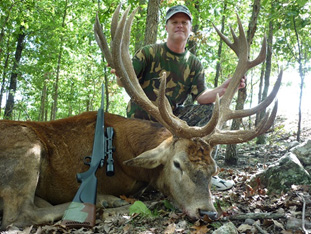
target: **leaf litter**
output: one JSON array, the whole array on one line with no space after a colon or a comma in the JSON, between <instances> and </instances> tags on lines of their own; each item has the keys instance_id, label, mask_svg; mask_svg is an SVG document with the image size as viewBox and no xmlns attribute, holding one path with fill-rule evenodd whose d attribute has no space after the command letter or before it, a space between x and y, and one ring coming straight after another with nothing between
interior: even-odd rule
<instances>
[{"instance_id":1,"label":"leaf litter","mask_svg":"<svg viewBox=\"0 0 311 234\"><path fill-rule=\"evenodd\" d=\"M239 158L238 166L225 166L223 162L225 149L221 149L216 161L221 168L219 176L225 179L233 179L236 184L230 191L212 191L215 201L215 205L220 216L218 220L212 221L207 217L197 220L191 220L184 214L173 206L167 198L157 191L150 190L138 197L131 197L121 196L122 199L128 201L131 205L119 208L110 209L98 208L96 224L94 228L67 229L60 225L60 221L51 225L34 225L21 230L13 226L9 227L3 234L19 233L26 234L34 233L38 234L45 233L121 233L138 233L142 234L161 233L167 234L176 233L184 233L197 234L210 233L228 222L232 222L237 229L237 233L262 233L303 234L309 231L306 226L306 222L310 224L311 216L311 185L297 186L292 186L291 190L280 195L274 194L267 195L267 190L261 185L261 181L256 181L257 185L254 189L246 181L259 170L264 169L286 153L288 145L295 140L295 128L284 130L283 119L279 118L276 123L275 130L267 134L269 143L263 147L252 142L240 144L237 152L243 152ZM302 130L302 139L309 137L311 133L311 129L307 127ZM294 230L289 228L289 223L293 225Z\"/></svg>"}]
</instances>

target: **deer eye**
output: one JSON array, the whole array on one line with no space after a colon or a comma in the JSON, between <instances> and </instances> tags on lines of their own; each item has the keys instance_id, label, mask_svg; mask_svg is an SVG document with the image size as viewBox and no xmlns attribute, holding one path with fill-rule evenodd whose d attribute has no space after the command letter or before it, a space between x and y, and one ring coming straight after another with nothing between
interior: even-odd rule
<instances>
[{"instance_id":1,"label":"deer eye","mask_svg":"<svg viewBox=\"0 0 311 234\"><path fill-rule=\"evenodd\" d=\"M173 162L175 167L180 170L181 170L181 167L179 162L175 161Z\"/></svg>"}]
</instances>

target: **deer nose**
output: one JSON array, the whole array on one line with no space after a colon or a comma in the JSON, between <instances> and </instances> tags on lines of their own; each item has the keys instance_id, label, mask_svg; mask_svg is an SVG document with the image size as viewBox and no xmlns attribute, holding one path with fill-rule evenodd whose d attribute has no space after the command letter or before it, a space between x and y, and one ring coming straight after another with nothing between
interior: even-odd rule
<instances>
[{"instance_id":1,"label":"deer nose","mask_svg":"<svg viewBox=\"0 0 311 234\"><path fill-rule=\"evenodd\" d=\"M203 210L199 209L199 214L202 218L205 214L206 215L212 220L216 220L218 217L218 213L216 212Z\"/></svg>"}]
</instances>

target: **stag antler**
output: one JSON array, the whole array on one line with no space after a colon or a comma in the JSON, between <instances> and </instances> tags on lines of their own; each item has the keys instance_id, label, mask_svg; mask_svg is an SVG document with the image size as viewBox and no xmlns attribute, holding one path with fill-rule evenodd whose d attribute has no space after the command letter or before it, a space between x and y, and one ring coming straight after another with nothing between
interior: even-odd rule
<instances>
[{"instance_id":1,"label":"stag antler","mask_svg":"<svg viewBox=\"0 0 311 234\"><path fill-rule=\"evenodd\" d=\"M137 9L134 10L127 19L130 7L124 12L118 25L114 22L118 21L118 16L120 8L120 4L114 13L112 26L115 29L111 29L112 34L111 52L106 39L103 33L98 17L96 17L96 21L94 26L95 38L110 66L116 69L117 76L119 76L124 87L131 98L147 112L176 136L185 138L202 137L207 135L213 132L218 122L219 114L219 99L217 96L213 114L210 121L204 127L190 126L184 121L176 117L172 112L172 110L165 95L166 85L166 74L164 73L160 83L159 94L157 101L157 105L150 101L142 89L139 83L134 70L129 53L129 48L130 34L132 22Z\"/></svg>"},{"instance_id":2,"label":"stag antler","mask_svg":"<svg viewBox=\"0 0 311 234\"><path fill-rule=\"evenodd\" d=\"M244 142L251 139L260 134L264 133L273 123L276 113L277 106L276 104L270 116L267 114L264 119L255 129L242 131L230 132L221 131L222 125L229 119L245 117L258 112L266 107L273 101L280 86L281 74L272 92L267 99L256 107L248 110L233 111L229 107L231 102L240 82L241 77L251 68L262 62L265 58L266 44L264 40L260 54L254 61L248 61L249 50L244 31L239 18L238 19L240 35L237 38L232 29L231 30L234 39L234 43L232 43L214 27L220 36L237 55L239 59L238 65L227 90L220 103L218 95L217 96L213 113L211 119L205 126L201 127L195 126L191 127L184 121L176 117L173 113L165 94L166 86L166 74L164 71L160 84L158 95L157 104L150 101L142 89L136 76L131 60L129 52L129 46L131 27L133 19L137 9L134 10L127 19L130 7L124 12L118 24L118 18L121 5L119 5L114 14L111 27L111 52L97 16L94 27L95 37L98 44L111 67L115 68L117 74L130 97L147 112L176 136L185 138L200 137L205 137L211 143L215 144ZM234 136L235 140L231 139Z\"/></svg>"},{"instance_id":3,"label":"stag antler","mask_svg":"<svg viewBox=\"0 0 311 234\"><path fill-rule=\"evenodd\" d=\"M230 27L231 34L234 41L233 43L213 25L218 34L223 40L236 54L239 60L236 69L227 89L221 100L220 107L221 115L214 134L206 138L210 143L217 144L234 144L248 141L265 132L270 128L274 121L277 110L277 100L270 115L269 111L254 129L233 131L225 131L221 130L224 124L227 120L245 117L258 113L270 105L275 98L281 85L282 71L280 73L273 89L269 96L266 99L256 106L247 110L232 110L229 108L234 95L238 88L241 78L245 75L248 70L264 61L266 56L266 39L264 36L260 52L256 59L251 61L248 59L249 55L249 47L241 21L237 14L238 27L239 29L239 34L238 38L232 28Z\"/></svg>"}]
</instances>

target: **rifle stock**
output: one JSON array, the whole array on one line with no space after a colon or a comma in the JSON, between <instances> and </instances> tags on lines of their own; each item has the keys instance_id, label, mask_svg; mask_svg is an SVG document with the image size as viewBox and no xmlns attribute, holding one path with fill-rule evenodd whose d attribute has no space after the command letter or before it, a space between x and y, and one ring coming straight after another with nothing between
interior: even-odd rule
<instances>
[{"instance_id":1,"label":"rifle stock","mask_svg":"<svg viewBox=\"0 0 311 234\"><path fill-rule=\"evenodd\" d=\"M88 227L92 227L95 225L96 215L96 199L97 183L97 179L95 173L87 173L91 170L85 172L77 175L77 180L82 183L73 200L65 212L63 218L62 224L66 226L71 228ZM87 176L86 174L91 174Z\"/></svg>"},{"instance_id":2,"label":"rifle stock","mask_svg":"<svg viewBox=\"0 0 311 234\"><path fill-rule=\"evenodd\" d=\"M107 142L105 137L104 118L104 112L103 108L104 104L104 86L102 86L102 100L100 109L98 110L96 123L95 132L91 162L86 164L90 165L90 168L86 171L82 173L77 173L77 181L81 183L81 184L73 200L65 212L62 220L62 225L71 228L88 227L92 227L95 225L96 215L96 205L97 183L96 172L98 168L104 166L105 155L108 150L106 145L112 145L113 129L108 127L107 130L108 139L112 140ZM112 151L109 155L110 160L108 164L112 170L106 173L106 174L110 176L114 174L113 166Z\"/></svg>"},{"instance_id":3,"label":"rifle stock","mask_svg":"<svg viewBox=\"0 0 311 234\"><path fill-rule=\"evenodd\" d=\"M96 208L95 204L89 203L87 203L75 202L73 200L65 212L63 218L62 225L63 225L69 228L92 227L95 227L96 213Z\"/></svg>"}]
</instances>

